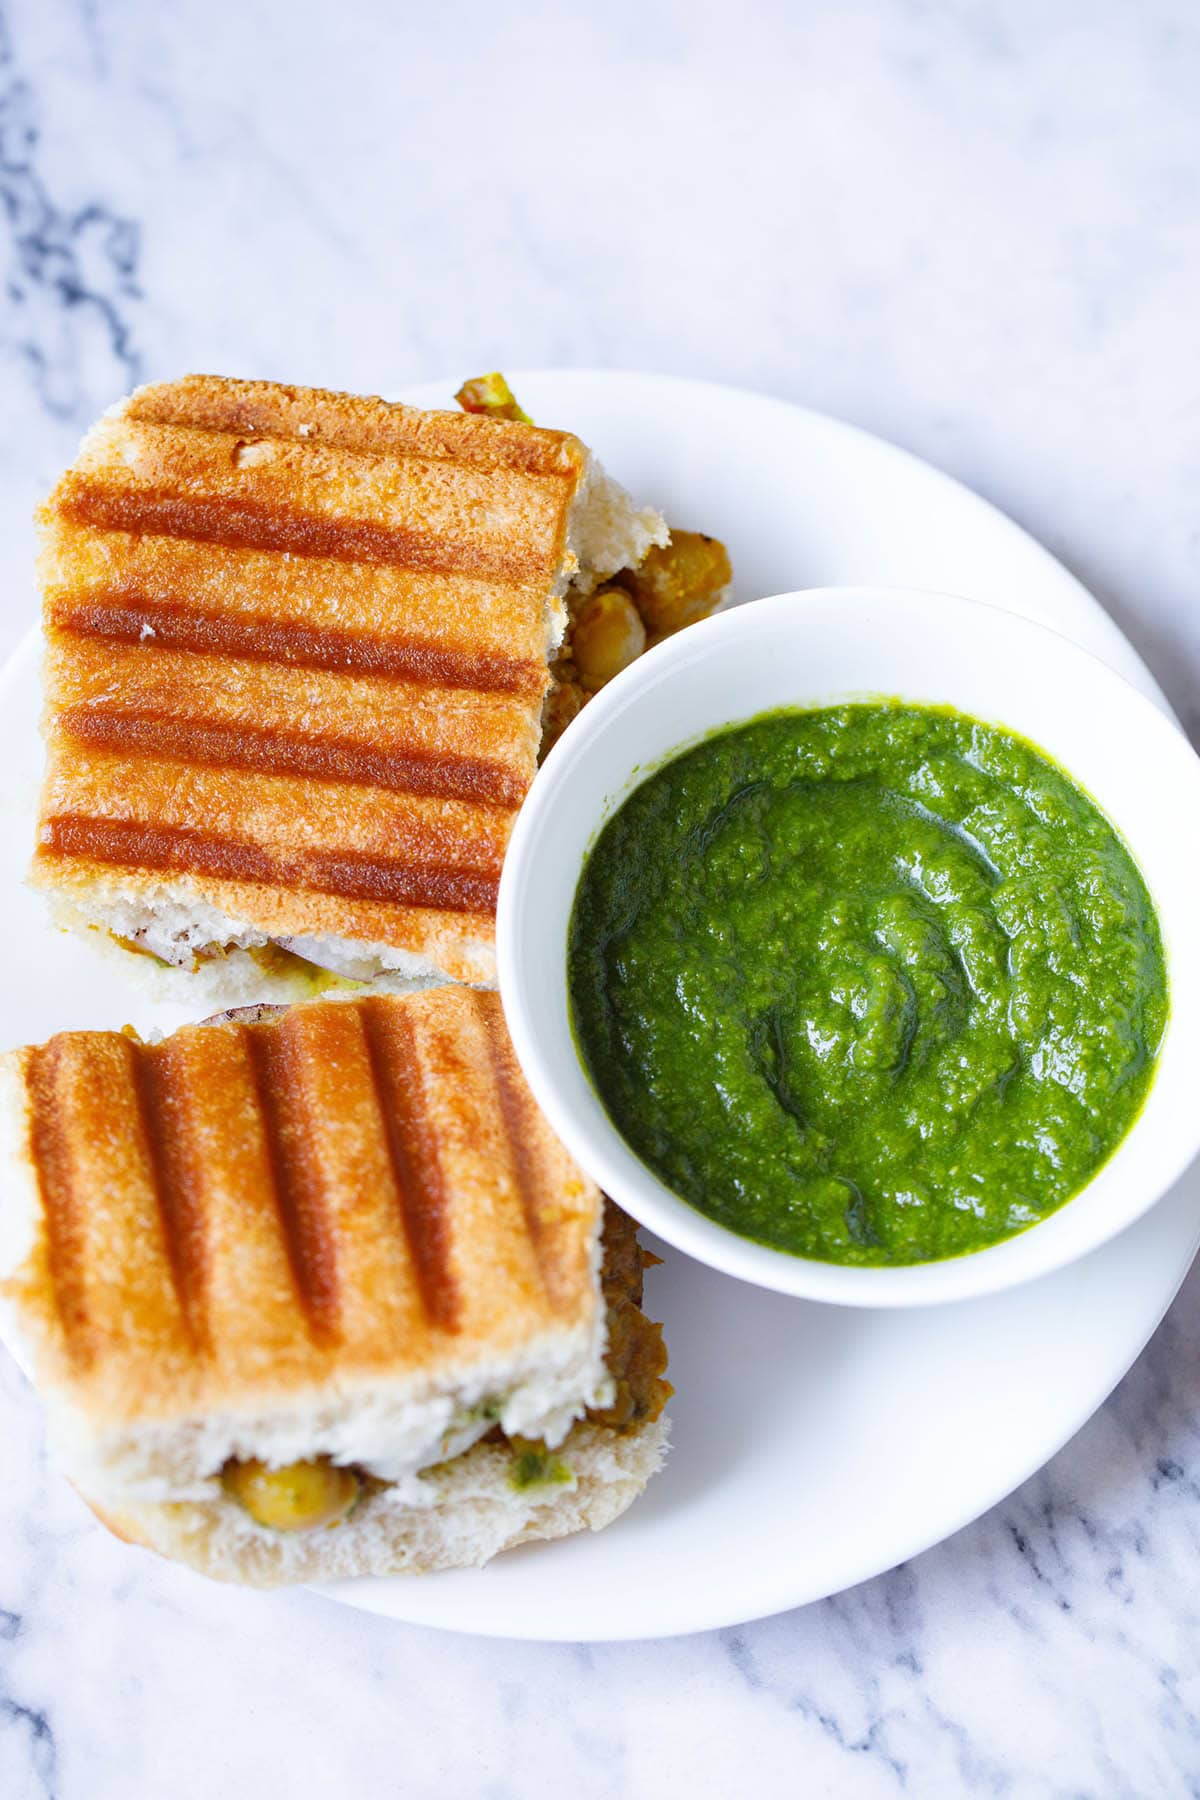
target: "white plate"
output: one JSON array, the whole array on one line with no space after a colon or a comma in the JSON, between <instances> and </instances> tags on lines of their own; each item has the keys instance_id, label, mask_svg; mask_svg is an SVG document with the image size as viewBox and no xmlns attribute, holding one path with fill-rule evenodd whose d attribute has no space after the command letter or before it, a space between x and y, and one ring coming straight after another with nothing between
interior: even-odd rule
<instances>
[{"instance_id":1,"label":"white plate","mask_svg":"<svg viewBox=\"0 0 1200 1800\"><path fill-rule=\"evenodd\" d=\"M606 1534L514 1551L480 1572L338 1584L325 1590L343 1601L404 1620L496 1636L572 1640L654 1637L731 1624L823 1597L910 1558L981 1514L1037 1469L1088 1419L1133 1361L1178 1289L1200 1237L1200 1169L1194 1168L1144 1221L1070 1270L989 1300L895 1314L823 1307L738 1284L674 1253L649 1281L650 1311L665 1318L675 1384L673 1454L642 1500ZM1133 650L1079 583L1016 526L943 475L853 428L766 398L698 383L601 371L515 375L514 387L535 419L575 429L633 491L660 504L675 523L717 532L731 545L740 598L814 585L886 583L961 593L1006 606L1069 633L1165 706L1160 692ZM152 1006L123 981L119 967L48 927L38 900L20 885L33 830L27 793L38 769L36 643L26 643L0 682L0 925L16 953L7 958L3 1039L21 1043L69 1026L174 1025L179 1010ZM404 395L419 404L451 404L449 383Z\"/></svg>"}]
</instances>

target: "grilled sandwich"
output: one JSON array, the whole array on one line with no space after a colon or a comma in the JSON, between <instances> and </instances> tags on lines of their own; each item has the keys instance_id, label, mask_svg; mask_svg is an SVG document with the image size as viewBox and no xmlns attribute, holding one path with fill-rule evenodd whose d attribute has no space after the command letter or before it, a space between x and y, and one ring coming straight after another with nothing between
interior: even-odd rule
<instances>
[{"instance_id":1,"label":"grilled sandwich","mask_svg":"<svg viewBox=\"0 0 1200 1800\"><path fill-rule=\"evenodd\" d=\"M348 979L447 977L485 985L494 979L494 903L510 827L534 774L546 724L556 731L576 702L570 631L578 614L584 651L597 626L580 604L614 572L634 569L669 537L660 515L635 506L575 437L508 418L424 411L382 401L260 382L194 377L138 390L96 424L40 514L48 756L33 873L65 925L96 928L170 965L296 955Z\"/></svg>"},{"instance_id":2,"label":"grilled sandwich","mask_svg":"<svg viewBox=\"0 0 1200 1800\"><path fill-rule=\"evenodd\" d=\"M512 1544L605 1525L627 1507L662 1460L666 1432L662 1337L640 1310L643 1257L633 1227L571 1162L539 1114L518 1070L495 995L456 986L405 997L386 995L229 1015L149 1044L128 1033L65 1033L0 1061L4 1181L0 1194L0 1325L45 1399L53 1444L78 1490L117 1533L218 1577L258 1584L477 1564Z\"/></svg>"}]
</instances>

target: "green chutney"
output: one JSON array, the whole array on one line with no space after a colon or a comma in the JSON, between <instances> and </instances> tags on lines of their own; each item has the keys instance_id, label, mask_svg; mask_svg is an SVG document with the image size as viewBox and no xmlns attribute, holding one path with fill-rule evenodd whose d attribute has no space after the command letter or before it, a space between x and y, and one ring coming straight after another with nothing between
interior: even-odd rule
<instances>
[{"instance_id":1,"label":"green chutney","mask_svg":"<svg viewBox=\"0 0 1200 1800\"><path fill-rule=\"evenodd\" d=\"M1165 960L1155 908L1132 858L1113 826L1065 772L1025 740L952 710L882 702L769 714L711 736L649 774L602 829L585 863L572 913L567 967L576 1040L596 1089L625 1140L677 1195L741 1235L794 1254L842 1264L895 1266L951 1257L998 1242L1050 1214L1084 1185L1128 1131L1146 1096L1168 1013Z\"/></svg>"}]
</instances>

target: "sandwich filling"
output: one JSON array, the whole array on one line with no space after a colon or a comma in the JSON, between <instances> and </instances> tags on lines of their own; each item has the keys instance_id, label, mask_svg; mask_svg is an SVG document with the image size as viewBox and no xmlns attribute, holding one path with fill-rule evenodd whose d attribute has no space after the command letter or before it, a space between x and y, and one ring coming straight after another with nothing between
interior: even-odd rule
<instances>
[{"instance_id":1,"label":"sandwich filling","mask_svg":"<svg viewBox=\"0 0 1200 1800\"><path fill-rule=\"evenodd\" d=\"M0 1219L0 1314L8 1341L47 1396L51 1437L72 1480L113 1526L211 1570L270 1582L328 1569L458 1566L522 1540L607 1523L658 1466L665 1443L665 1348L641 1307L644 1260L633 1223L605 1202L553 1136L522 1079L496 994L451 984L412 996L365 995L335 1004L245 1007L151 1043L130 1032L68 1033L0 1059L0 1160L9 1172ZM323 1552L281 1546L343 1520L349 1528Z\"/></svg>"},{"instance_id":2,"label":"sandwich filling","mask_svg":"<svg viewBox=\"0 0 1200 1800\"><path fill-rule=\"evenodd\" d=\"M651 1322L642 1309L644 1269L656 1259L639 1244L636 1223L610 1201L605 1202L601 1280L606 1310L607 1341L604 1359L608 1391L606 1402L587 1408L586 1421L621 1435L658 1420L673 1389L665 1379L667 1360L661 1325ZM381 1479L363 1464L344 1465L322 1456L273 1467L258 1459L229 1459L220 1473L222 1492L263 1529L286 1533L312 1531L339 1525L362 1506L400 1484ZM458 1424L458 1437L476 1427L472 1443L482 1439L505 1448L510 1458L509 1484L518 1491L573 1484L572 1433L554 1450L543 1441L507 1434L499 1424L491 1424L503 1407L501 1397L481 1402L476 1420ZM443 1473L455 1458L443 1457L432 1468Z\"/></svg>"}]
</instances>

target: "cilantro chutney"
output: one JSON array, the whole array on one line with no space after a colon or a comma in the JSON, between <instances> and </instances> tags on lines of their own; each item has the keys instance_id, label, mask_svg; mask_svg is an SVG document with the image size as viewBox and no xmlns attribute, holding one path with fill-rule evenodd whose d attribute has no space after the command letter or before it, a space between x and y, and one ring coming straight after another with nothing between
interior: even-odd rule
<instances>
[{"instance_id":1,"label":"cilantro chutney","mask_svg":"<svg viewBox=\"0 0 1200 1800\"><path fill-rule=\"evenodd\" d=\"M1028 742L950 709L875 702L768 714L712 735L651 773L604 826L586 861L575 899L568 944L568 978L575 1037L595 1088L625 1140L668 1186L702 1212L749 1239L802 1256L852 1265L904 1265L955 1256L1001 1241L1053 1212L1086 1183L1130 1129L1150 1085L1168 1011L1166 966L1155 908L1132 857L1108 820L1066 773Z\"/></svg>"}]
</instances>

